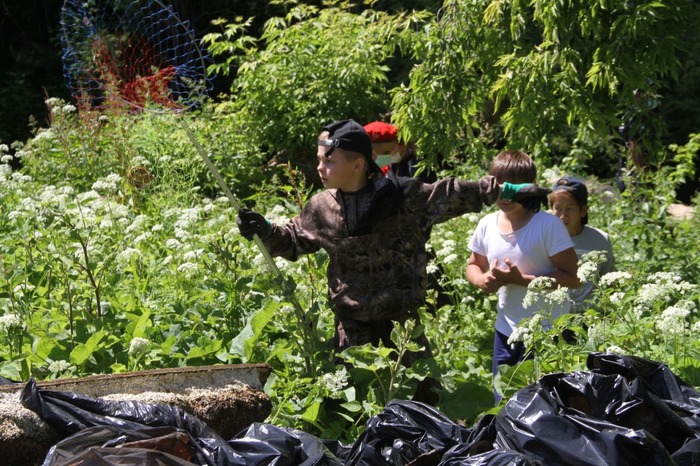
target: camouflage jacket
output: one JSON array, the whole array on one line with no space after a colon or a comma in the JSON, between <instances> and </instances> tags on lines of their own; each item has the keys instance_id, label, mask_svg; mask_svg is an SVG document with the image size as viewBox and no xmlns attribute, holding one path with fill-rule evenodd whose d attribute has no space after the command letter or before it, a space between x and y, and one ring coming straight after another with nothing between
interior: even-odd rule
<instances>
[{"instance_id":1,"label":"camouflage jacket","mask_svg":"<svg viewBox=\"0 0 700 466\"><path fill-rule=\"evenodd\" d=\"M425 247L434 225L468 212L479 212L484 202L492 203L498 195L498 190L485 192L479 183L447 178L428 185L414 178L397 178L392 176L371 180L366 188L356 193L346 193L333 189L328 189L312 197L299 214L283 226L273 226L272 233L264 244L272 256L280 256L293 261L301 255L324 249L329 255L327 274L329 299L337 317L366 321L406 318L414 314L424 302L426 295L426 267L428 258Z\"/></svg>"}]
</instances>

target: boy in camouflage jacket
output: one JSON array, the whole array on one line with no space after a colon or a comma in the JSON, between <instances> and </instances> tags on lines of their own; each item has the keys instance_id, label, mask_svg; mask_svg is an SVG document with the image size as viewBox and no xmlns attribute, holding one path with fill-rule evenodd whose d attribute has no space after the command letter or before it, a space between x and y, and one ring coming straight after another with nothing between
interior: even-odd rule
<instances>
[{"instance_id":1,"label":"boy in camouflage jacket","mask_svg":"<svg viewBox=\"0 0 700 466\"><path fill-rule=\"evenodd\" d=\"M324 249L330 258L327 273L329 299L335 316L336 330L334 348L337 353L348 347L370 343L394 346L390 339L393 323L418 318L418 310L424 303L426 296L426 276L427 255L425 246L434 225L469 212L480 212L483 205L490 205L498 199L500 189L494 177L486 176L477 183L450 178L427 184L413 178L398 178L390 173L386 178L372 158L372 144L363 127L353 120L341 120L325 126L318 140L318 173L326 190L312 197L299 214L285 225L271 225L258 213L245 209L240 210L237 222L242 235L251 240L258 233L271 255L294 261L301 255ZM425 352L412 354L401 362L408 366L416 359L431 356L427 340L422 336L418 343L425 347Z\"/></svg>"}]
</instances>

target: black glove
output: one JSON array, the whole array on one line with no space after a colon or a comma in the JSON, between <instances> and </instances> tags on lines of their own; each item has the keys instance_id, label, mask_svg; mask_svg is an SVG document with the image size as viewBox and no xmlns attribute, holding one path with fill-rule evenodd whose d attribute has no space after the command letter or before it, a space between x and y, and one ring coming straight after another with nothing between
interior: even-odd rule
<instances>
[{"instance_id":1,"label":"black glove","mask_svg":"<svg viewBox=\"0 0 700 466\"><path fill-rule=\"evenodd\" d=\"M551 193L551 189L539 187L538 185L531 183L513 184L506 182L503 186L501 193L502 198L515 202L524 203L533 200L537 200L546 204L547 196Z\"/></svg>"},{"instance_id":2,"label":"black glove","mask_svg":"<svg viewBox=\"0 0 700 466\"><path fill-rule=\"evenodd\" d=\"M272 229L270 224L262 215L247 208L241 208L237 214L236 223L242 236L248 240L253 240L255 233L263 240L265 240L270 236Z\"/></svg>"},{"instance_id":3,"label":"black glove","mask_svg":"<svg viewBox=\"0 0 700 466\"><path fill-rule=\"evenodd\" d=\"M479 180L479 184L480 194L482 201L485 205L489 206L496 202L499 197L501 190L494 176L484 176Z\"/></svg>"}]
</instances>

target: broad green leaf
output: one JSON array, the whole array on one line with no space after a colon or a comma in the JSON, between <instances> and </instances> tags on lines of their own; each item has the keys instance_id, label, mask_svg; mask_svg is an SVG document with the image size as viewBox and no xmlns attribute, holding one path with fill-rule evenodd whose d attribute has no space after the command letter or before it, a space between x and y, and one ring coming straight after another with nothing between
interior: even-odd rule
<instances>
[{"instance_id":1,"label":"broad green leaf","mask_svg":"<svg viewBox=\"0 0 700 466\"><path fill-rule=\"evenodd\" d=\"M315 401L306 409L304 411L301 417L306 421L313 423L317 422L321 408L321 402Z\"/></svg>"},{"instance_id":2,"label":"broad green leaf","mask_svg":"<svg viewBox=\"0 0 700 466\"><path fill-rule=\"evenodd\" d=\"M4 377L8 379L20 382L28 380L26 376L27 374L23 367L24 365L23 361L4 361L0 363L0 376Z\"/></svg>"},{"instance_id":3,"label":"broad green leaf","mask_svg":"<svg viewBox=\"0 0 700 466\"><path fill-rule=\"evenodd\" d=\"M262 310L255 314L251 320L250 327L251 325L252 334L244 343L245 357L250 360L255 346L266 325L268 324L279 308L279 303L268 301L265 305Z\"/></svg>"},{"instance_id":4,"label":"broad green leaf","mask_svg":"<svg viewBox=\"0 0 700 466\"><path fill-rule=\"evenodd\" d=\"M209 355L216 353L221 348L222 342L221 340L214 340L205 346L196 346L190 349L187 354L187 360L191 359L202 358Z\"/></svg>"},{"instance_id":5,"label":"broad green leaf","mask_svg":"<svg viewBox=\"0 0 700 466\"><path fill-rule=\"evenodd\" d=\"M83 365L92 355L98 347L99 343L107 336L107 333L103 331L95 332L85 343L78 344L70 353L70 362L77 366Z\"/></svg>"}]
</instances>

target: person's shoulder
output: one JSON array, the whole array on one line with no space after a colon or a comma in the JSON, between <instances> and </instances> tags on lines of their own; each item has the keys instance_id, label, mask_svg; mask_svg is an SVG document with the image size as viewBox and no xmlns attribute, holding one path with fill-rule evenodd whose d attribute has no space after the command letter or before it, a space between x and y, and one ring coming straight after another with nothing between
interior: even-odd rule
<instances>
[{"instance_id":1,"label":"person's shoulder","mask_svg":"<svg viewBox=\"0 0 700 466\"><path fill-rule=\"evenodd\" d=\"M498 211L486 214L479 219L477 224L472 233L470 241L472 245L476 242L483 243L487 243L498 235L498 230L497 221Z\"/></svg>"},{"instance_id":2,"label":"person's shoulder","mask_svg":"<svg viewBox=\"0 0 700 466\"><path fill-rule=\"evenodd\" d=\"M312 195L304 206L304 210L312 210L323 209L330 204L336 204L339 202L338 197L338 189L325 189Z\"/></svg>"},{"instance_id":3,"label":"person's shoulder","mask_svg":"<svg viewBox=\"0 0 700 466\"><path fill-rule=\"evenodd\" d=\"M308 202L316 201L322 199L335 198L333 199L337 198L337 194L338 190L336 189L324 189L312 195Z\"/></svg>"},{"instance_id":4,"label":"person's shoulder","mask_svg":"<svg viewBox=\"0 0 700 466\"><path fill-rule=\"evenodd\" d=\"M603 238L607 240L609 239L609 234L604 231L598 228L588 225L584 225L584 228L583 233L588 236L593 237L598 237Z\"/></svg>"},{"instance_id":5,"label":"person's shoulder","mask_svg":"<svg viewBox=\"0 0 700 466\"><path fill-rule=\"evenodd\" d=\"M563 224L560 219L551 213L546 211L541 210L536 212L533 218L536 222L549 225L550 224L556 224L557 222Z\"/></svg>"},{"instance_id":6,"label":"person's shoulder","mask_svg":"<svg viewBox=\"0 0 700 466\"><path fill-rule=\"evenodd\" d=\"M608 233L598 228L588 225L584 225L583 233L579 236L586 238L590 241L595 241L609 243L610 241Z\"/></svg>"},{"instance_id":7,"label":"person's shoulder","mask_svg":"<svg viewBox=\"0 0 700 466\"><path fill-rule=\"evenodd\" d=\"M388 184L390 184L397 188L405 197L411 197L417 195L422 192L429 190L431 185L413 177L407 176L398 176L394 174L388 175L375 181L375 187L379 187Z\"/></svg>"},{"instance_id":8,"label":"person's shoulder","mask_svg":"<svg viewBox=\"0 0 700 466\"><path fill-rule=\"evenodd\" d=\"M425 183L421 180L417 178L409 176L395 176L396 181L399 185L400 186L404 186L423 185L428 183Z\"/></svg>"},{"instance_id":9,"label":"person's shoulder","mask_svg":"<svg viewBox=\"0 0 700 466\"><path fill-rule=\"evenodd\" d=\"M558 217L547 211L538 211L533 218L534 223L540 232L546 233L546 237L563 239L565 237L567 241L573 243L570 238L570 236L563 222Z\"/></svg>"},{"instance_id":10,"label":"person's shoulder","mask_svg":"<svg viewBox=\"0 0 700 466\"><path fill-rule=\"evenodd\" d=\"M483 228L484 226L489 225L496 225L497 223L497 218L500 211L494 211L482 216L481 217L478 222L478 225Z\"/></svg>"}]
</instances>

